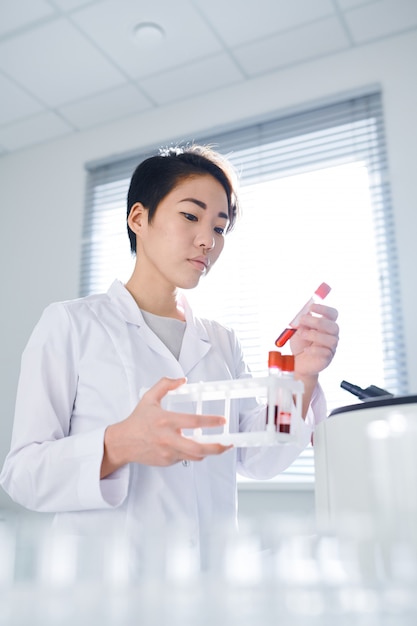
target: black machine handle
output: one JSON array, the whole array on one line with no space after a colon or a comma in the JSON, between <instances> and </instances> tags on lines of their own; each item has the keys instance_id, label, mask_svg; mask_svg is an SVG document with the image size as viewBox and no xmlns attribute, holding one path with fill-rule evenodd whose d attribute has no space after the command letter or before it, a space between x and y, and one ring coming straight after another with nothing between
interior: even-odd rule
<instances>
[{"instance_id":1,"label":"black machine handle","mask_svg":"<svg viewBox=\"0 0 417 626\"><path fill-rule=\"evenodd\" d=\"M347 381L343 380L340 385L344 389L348 391L357 397L362 400L379 397L393 397L393 394L384 389L378 387L374 385L371 385L364 389Z\"/></svg>"}]
</instances>

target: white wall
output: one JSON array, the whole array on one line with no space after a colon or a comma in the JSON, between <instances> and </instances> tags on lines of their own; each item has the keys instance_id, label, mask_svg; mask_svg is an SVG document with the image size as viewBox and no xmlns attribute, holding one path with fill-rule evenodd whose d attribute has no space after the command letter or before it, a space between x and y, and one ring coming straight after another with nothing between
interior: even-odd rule
<instances>
[{"instance_id":1,"label":"white wall","mask_svg":"<svg viewBox=\"0 0 417 626\"><path fill-rule=\"evenodd\" d=\"M417 82L415 78L415 60L417 56L417 33L411 33L299 66L210 94L172 105L115 123L4 157L0 161L0 204L1 208L0 263L2 281L1 336L2 370L0 380L2 407L0 426L0 465L10 443L14 401L21 351L42 310L50 301L78 297L80 247L84 205L85 163L178 139L192 139L216 130L312 104L377 85L381 86L383 93L401 281L401 296L408 352L409 392L417 392L417 360L414 353L417 343L417 293L414 274L417 263L417 214L415 184L417 177ZM0 489L0 506L11 504Z\"/></svg>"}]
</instances>

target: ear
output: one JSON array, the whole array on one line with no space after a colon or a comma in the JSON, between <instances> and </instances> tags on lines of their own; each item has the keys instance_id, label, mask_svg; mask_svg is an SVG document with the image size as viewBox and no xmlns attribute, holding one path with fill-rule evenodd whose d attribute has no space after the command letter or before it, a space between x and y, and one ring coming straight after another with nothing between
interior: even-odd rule
<instances>
[{"instance_id":1,"label":"ear","mask_svg":"<svg viewBox=\"0 0 417 626\"><path fill-rule=\"evenodd\" d=\"M129 215L127 221L130 229L137 235L139 235L144 226L148 221L148 211L141 203L137 202L131 207Z\"/></svg>"}]
</instances>

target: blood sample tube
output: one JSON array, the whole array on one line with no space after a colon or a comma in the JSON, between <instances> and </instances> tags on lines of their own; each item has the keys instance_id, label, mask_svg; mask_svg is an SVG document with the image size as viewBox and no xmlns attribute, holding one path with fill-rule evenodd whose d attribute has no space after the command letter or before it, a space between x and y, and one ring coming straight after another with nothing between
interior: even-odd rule
<instances>
[{"instance_id":1,"label":"blood sample tube","mask_svg":"<svg viewBox=\"0 0 417 626\"><path fill-rule=\"evenodd\" d=\"M278 422L278 426L277 430L282 433L290 433L290 429L293 403L292 391L288 388L282 387L280 391ZM283 355L281 361L281 375L282 379L293 380L294 378L294 364L295 362L294 355Z\"/></svg>"},{"instance_id":2,"label":"blood sample tube","mask_svg":"<svg viewBox=\"0 0 417 626\"><path fill-rule=\"evenodd\" d=\"M279 405L278 403L279 397L278 389L270 387L268 395L267 418L267 430L272 431L276 431L278 427ZM281 366L282 356L279 351L270 351L268 354L268 372L270 376L275 376L277 377L281 375Z\"/></svg>"},{"instance_id":3,"label":"blood sample tube","mask_svg":"<svg viewBox=\"0 0 417 626\"><path fill-rule=\"evenodd\" d=\"M310 306L314 303L324 299L327 296L331 289L331 287L325 283L322 283L316 290L310 299L306 303L289 324L287 328L283 331L275 341L275 345L278 347L283 347L288 340L293 336L297 329L300 323L300 319L302 315L308 313Z\"/></svg>"}]
</instances>

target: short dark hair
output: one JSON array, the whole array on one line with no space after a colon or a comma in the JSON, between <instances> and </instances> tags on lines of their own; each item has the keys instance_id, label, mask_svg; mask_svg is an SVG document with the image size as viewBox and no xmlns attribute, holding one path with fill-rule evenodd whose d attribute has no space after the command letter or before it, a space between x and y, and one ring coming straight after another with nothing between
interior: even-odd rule
<instances>
[{"instance_id":1,"label":"short dark hair","mask_svg":"<svg viewBox=\"0 0 417 626\"><path fill-rule=\"evenodd\" d=\"M160 149L157 155L147 158L137 166L131 178L127 199L127 217L129 216L132 206L139 201L148 211L148 222L152 221L159 203L174 189L177 184L188 178L204 175L212 175L223 187L227 195L229 224L226 231L228 232L234 227L239 211L236 184L237 177L233 167L227 159L208 146L194 144L183 147L179 146ZM132 254L136 254L136 235L127 224L129 240Z\"/></svg>"}]
</instances>

